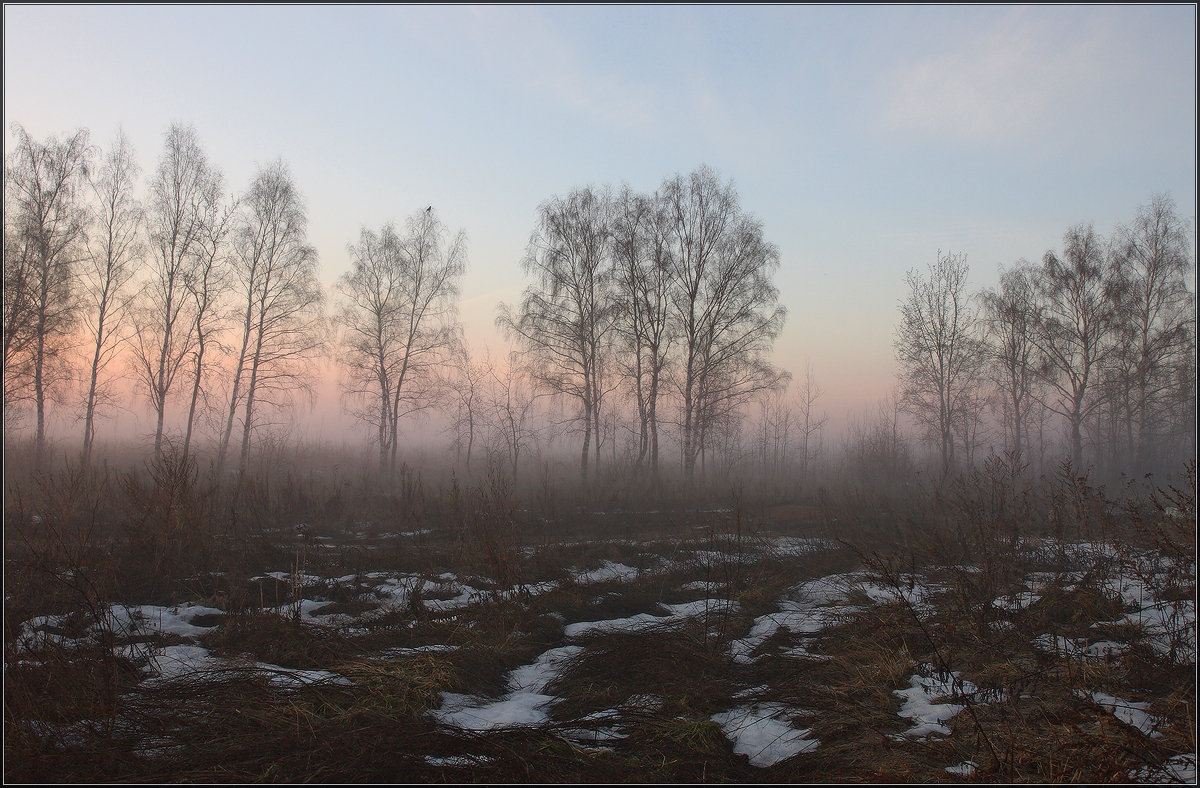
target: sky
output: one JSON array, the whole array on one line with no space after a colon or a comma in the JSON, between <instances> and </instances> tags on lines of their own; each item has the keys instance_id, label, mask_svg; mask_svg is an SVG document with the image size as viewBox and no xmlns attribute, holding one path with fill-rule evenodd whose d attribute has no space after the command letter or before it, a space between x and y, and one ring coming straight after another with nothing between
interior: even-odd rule
<instances>
[{"instance_id":1,"label":"sky","mask_svg":"<svg viewBox=\"0 0 1200 788\"><path fill-rule=\"evenodd\" d=\"M735 184L743 210L757 217L782 258L775 281L789 316L773 358L799 377L808 362L826 393L821 403L835 419L870 408L894 382L893 338L907 271L934 263L940 250L967 254L973 290L996 283L1000 268L1057 249L1068 226L1088 221L1106 235L1156 193L1169 193L1194 227L1196 195L1196 7L1192 5L1031 7L775 6L453 6L4 6L4 141L8 154L17 122L37 139L86 127L101 148L123 127L146 173L153 171L171 122L191 123L230 191L244 190L258 167L283 158L308 202L310 234L327 286L349 268L348 246L364 227L375 229L433 205L448 228L468 234L469 270L462 284L461 318L472 350L505 348L493 325L498 302L516 302L525 283L520 265L541 202L587 184L653 190L668 177L708 164Z\"/></svg>"}]
</instances>

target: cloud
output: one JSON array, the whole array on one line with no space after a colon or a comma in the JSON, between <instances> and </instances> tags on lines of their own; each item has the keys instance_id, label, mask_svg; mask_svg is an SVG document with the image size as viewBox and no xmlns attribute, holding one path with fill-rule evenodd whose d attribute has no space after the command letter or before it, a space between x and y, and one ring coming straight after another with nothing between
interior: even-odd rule
<instances>
[{"instance_id":1,"label":"cloud","mask_svg":"<svg viewBox=\"0 0 1200 788\"><path fill-rule=\"evenodd\" d=\"M1077 112L1080 100L1097 99L1103 89L1108 58L1117 44L1111 34L1111 17L1092 13L1083 25L1078 17L1053 19L1042 10L1012 9L988 29L961 36L947 48L900 65L885 80L890 95L884 113L885 124L892 130L910 130L973 142L1011 142L1042 131L1049 131Z\"/></svg>"}]
</instances>

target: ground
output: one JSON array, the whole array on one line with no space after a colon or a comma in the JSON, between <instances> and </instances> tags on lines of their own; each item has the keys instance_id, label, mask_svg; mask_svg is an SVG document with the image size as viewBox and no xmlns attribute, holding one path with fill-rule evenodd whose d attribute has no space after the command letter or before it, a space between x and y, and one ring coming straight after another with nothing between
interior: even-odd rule
<instances>
[{"instance_id":1,"label":"ground","mask_svg":"<svg viewBox=\"0 0 1200 788\"><path fill-rule=\"evenodd\" d=\"M971 536L931 530L922 549L876 549L866 530L842 528L802 507L761 508L752 513L733 506L706 510L558 512L552 525L521 510L468 512L457 527L392 518L315 526L301 519L257 532L259 572L209 571L178 579L170 589L91 606L71 603L71 595L40 596L41 612L27 600L39 542L10 543L6 617L6 776L9 780L617 781L1187 782L1195 780L1195 558L1162 540L999 533ZM66 587L91 581L86 560L74 566L39 567ZM44 527L52 515L25 511L25 525Z\"/></svg>"}]
</instances>

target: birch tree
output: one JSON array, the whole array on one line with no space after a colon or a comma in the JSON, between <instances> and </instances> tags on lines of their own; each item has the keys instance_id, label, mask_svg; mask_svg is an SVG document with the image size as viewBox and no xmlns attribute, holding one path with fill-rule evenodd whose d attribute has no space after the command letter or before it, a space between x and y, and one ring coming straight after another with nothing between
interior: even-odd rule
<instances>
[{"instance_id":1,"label":"birch tree","mask_svg":"<svg viewBox=\"0 0 1200 788\"><path fill-rule=\"evenodd\" d=\"M187 284L201 255L206 219L212 215L211 207L219 202L221 193L221 175L209 165L193 127L174 124L167 133L164 150L151 184L146 220L150 252L149 276L142 289L137 308L133 312L132 364L135 376L144 388L155 414L154 453L161 458L168 401L192 348L194 311Z\"/></svg>"},{"instance_id":2,"label":"birch tree","mask_svg":"<svg viewBox=\"0 0 1200 788\"><path fill-rule=\"evenodd\" d=\"M34 339L34 302L32 296L34 274L31 251L24 242L15 207L11 207L6 189L3 234L3 403L5 424L11 428L20 412L17 406L32 396L32 355L29 351Z\"/></svg>"},{"instance_id":3,"label":"birch tree","mask_svg":"<svg viewBox=\"0 0 1200 788\"><path fill-rule=\"evenodd\" d=\"M1117 397L1123 411L1124 438L1138 469L1151 457L1168 423L1173 370L1180 359L1195 356L1187 353L1190 326L1195 324L1194 302L1187 285L1193 266L1189 229L1177 213L1174 202L1167 195L1157 195L1141 208L1130 226L1118 229L1114 262L1121 295L1114 369Z\"/></svg>"},{"instance_id":4,"label":"birch tree","mask_svg":"<svg viewBox=\"0 0 1200 788\"><path fill-rule=\"evenodd\" d=\"M610 201L606 194L587 188L574 190L566 198L554 198L540 206L538 222L522 265L534 282L525 288L520 305L516 310L502 303L496 324L522 346L528 370L538 385L548 392L565 395L578 402L583 438L580 459L581 478L588 479L589 453L594 438L599 450L599 428L604 396L612 385L606 378L605 367L615 324L614 282L610 254Z\"/></svg>"},{"instance_id":5,"label":"birch tree","mask_svg":"<svg viewBox=\"0 0 1200 788\"><path fill-rule=\"evenodd\" d=\"M5 306L6 328L4 369L5 377L28 369L35 409L35 463L40 466L46 443L46 406L48 398L59 395L70 374L65 361L65 353L77 324L76 277L86 235L87 214L83 196L93 155L87 130L80 130L62 142L52 137L42 142L33 139L20 125L13 125L17 143L6 165L6 213L13 229L6 252L5 288L13 284L15 291ZM10 269L8 258L11 253L14 259ZM22 360L20 351L29 356Z\"/></svg>"},{"instance_id":6,"label":"birch tree","mask_svg":"<svg viewBox=\"0 0 1200 788\"><path fill-rule=\"evenodd\" d=\"M129 285L145 251L141 234L142 208L134 193L139 172L132 146L123 132L119 132L111 145L91 186L95 209L93 231L88 239L86 263L83 269L83 299L86 315L85 326L90 339L91 358L84 402L84 425L81 460L85 466L89 463L93 446L95 421L98 411L111 397L109 381L102 376L120 347L131 296Z\"/></svg>"},{"instance_id":7,"label":"birch tree","mask_svg":"<svg viewBox=\"0 0 1200 788\"><path fill-rule=\"evenodd\" d=\"M671 307L679 344L680 362L676 383L681 397L683 470L687 480L693 479L696 460L702 453L708 426L758 393L780 386L787 378L765 359L782 328L787 312L778 302L778 292L771 279L780 262L778 249L763 238L761 223L742 212L732 182L722 185L711 168L702 167L687 177L678 176L665 182L660 192L669 216Z\"/></svg>"},{"instance_id":8,"label":"birch tree","mask_svg":"<svg viewBox=\"0 0 1200 788\"><path fill-rule=\"evenodd\" d=\"M182 447L183 458L188 457L199 409L208 400L209 390L207 386L213 366L212 357L223 321L221 306L229 278L226 259L229 253L226 248L235 206L231 204L223 208L214 201L204 206L200 237L195 249L196 261L184 277L185 286L191 301L192 362L191 366L192 386Z\"/></svg>"},{"instance_id":9,"label":"birch tree","mask_svg":"<svg viewBox=\"0 0 1200 788\"><path fill-rule=\"evenodd\" d=\"M796 423L800 446L801 475L806 478L812 463L821 453L823 431L828 421L828 416L823 412L817 413L816 404L824 394L823 388L817 380L811 362L806 362L804 375L800 380L795 399Z\"/></svg>"},{"instance_id":10,"label":"birch tree","mask_svg":"<svg viewBox=\"0 0 1200 788\"><path fill-rule=\"evenodd\" d=\"M440 371L459 342L460 328L457 317L458 282L467 265L465 234L460 231L452 238L431 207L408 218L403 237L389 224L378 234L363 228L358 246L350 246L352 269L338 282L343 301L338 313L344 332L346 391L353 412L377 430L381 470L396 467L400 422L405 416L434 404Z\"/></svg>"},{"instance_id":11,"label":"birch tree","mask_svg":"<svg viewBox=\"0 0 1200 788\"><path fill-rule=\"evenodd\" d=\"M1078 470L1083 468L1083 426L1102 402L1097 377L1112 351L1117 314L1118 284L1106 262L1106 255L1100 239L1090 224L1073 226L1064 234L1063 258L1049 250L1044 257L1039 279L1039 318L1036 328L1036 342L1043 359L1042 376L1050 391L1045 405L1068 422L1072 463Z\"/></svg>"},{"instance_id":12,"label":"birch tree","mask_svg":"<svg viewBox=\"0 0 1200 788\"><path fill-rule=\"evenodd\" d=\"M1006 447L1019 459L1028 458L1030 405L1038 374L1038 360L1034 334L1039 318L1037 270L1026 261L1021 261L1016 267L1002 271L998 288L983 291L981 298L985 341L986 365L1001 395Z\"/></svg>"},{"instance_id":13,"label":"birch tree","mask_svg":"<svg viewBox=\"0 0 1200 788\"><path fill-rule=\"evenodd\" d=\"M894 345L901 372L902 406L924 429L928 441L939 448L942 476L949 473L955 461L955 432L965 412L981 366L982 355L976 332L976 316L966 288L969 270L965 255L939 252L936 263L929 266L924 276L914 268L907 273L908 297L901 303L901 318Z\"/></svg>"},{"instance_id":14,"label":"birch tree","mask_svg":"<svg viewBox=\"0 0 1200 788\"><path fill-rule=\"evenodd\" d=\"M452 364L453 378L448 384L454 413L450 427L453 435L452 444L457 462L463 462L465 455L464 467L467 473L471 473L471 460L474 447L486 421L488 386L494 375L494 366L487 354L482 360L476 361L465 346L461 346L454 352Z\"/></svg>"},{"instance_id":15,"label":"birch tree","mask_svg":"<svg viewBox=\"0 0 1200 788\"><path fill-rule=\"evenodd\" d=\"M237 415L242 411L238 476L245 474L254 430L262 424L261 412L285 407L297 391L310 391L315 359L325 346L324 295L317 278L317 252L307 241L307 216L304 203L283 161L259 170L241 202L235 228L230 276L237 303L236 356L218 455L218 470L224 467Z\"/></svg>"},{"instance_id":16,"label":"birch tree","mask_svg":"<svg viewBox=\"0 0 1200 788\"><path fill-rule=\"evenodd\" d=\"M657 479L659 474L659 426L658 405L672 341L669 218L662 200L656 195L649 197L635 194L626 188L619 195L613 217L612 249L618 313L616 327L626 359L625 374L631 382L638 411L638 443L636 463L639 467L648 462L653 477Z\"/></svg>"}]
</instances>

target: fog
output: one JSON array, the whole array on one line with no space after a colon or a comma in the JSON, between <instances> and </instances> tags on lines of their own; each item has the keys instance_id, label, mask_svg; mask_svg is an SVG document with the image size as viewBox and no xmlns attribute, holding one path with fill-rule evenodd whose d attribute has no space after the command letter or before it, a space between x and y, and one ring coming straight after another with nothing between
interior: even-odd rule
<instances>
[{"instance_id":1,"label":"fog","mask_svg":"<svg viewBox=\"0 0 1200 788\"><path fill-rule=\"evenodd\" d=\"M3 226L4 780L17 782L673 783L1195 782L1197 321L1195 7L494 7L5 7L5 161Z\"/></svg>"}]
</instances>

